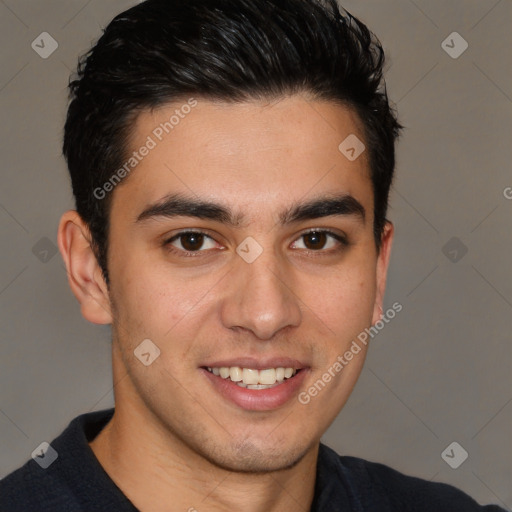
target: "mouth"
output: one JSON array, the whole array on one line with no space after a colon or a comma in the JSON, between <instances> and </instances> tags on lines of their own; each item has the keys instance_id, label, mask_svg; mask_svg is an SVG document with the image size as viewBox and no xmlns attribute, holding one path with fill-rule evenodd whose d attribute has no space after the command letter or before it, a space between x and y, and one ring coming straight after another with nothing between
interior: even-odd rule
<instances>
[{"instance_id":1,"label":"mouth","mask_svg":"<svg viewBox=\"0 0 512 512\"><path fill-rule=\"evenodd\" d=\"M295 376L300 369L289 367L283 367L269 368L260 370L252 368L244 368L237 366L206 367L206 370L216 376L234 383L243 388L255 390L261 390L273 388L283 383L287 380Z\"/></svg>"},{"instance_id":2,"label":"mouth","mask_svg":"<svg viewBox=\"0 0 512 512\"><path fill-rule=\"evenodd\" d=\"M275 361L273 366L269 360L264 364L252 360L240 361L235 365L224 362L220 362L211 366L203 366L199 368L210 383L214 391L221 397L239 408L251 411L268 411L276 409L292 401L304 383L309 367L303 366L297 361L287 359L280 361Z\"/></svg>"}]
</instances>

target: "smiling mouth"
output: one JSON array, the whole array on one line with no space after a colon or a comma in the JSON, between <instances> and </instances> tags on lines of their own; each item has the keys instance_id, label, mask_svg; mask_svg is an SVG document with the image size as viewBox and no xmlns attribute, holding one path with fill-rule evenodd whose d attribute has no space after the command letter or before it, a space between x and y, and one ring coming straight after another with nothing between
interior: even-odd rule
<instances>
[{"instance_id":1,"label":"smiling mouth","mask_svg":"<svg viewBox=\"0 0 512 512\"><path fill-rule=\"evenodd\" d=\"M205 367L206 370L216 376L225 380L229 380L244 388L258 390L269 389L278 386L296 375L301 370L290 367L285 367L269 368L261 370L235 366L231 367Z\"/></svg>"}]
</instances>

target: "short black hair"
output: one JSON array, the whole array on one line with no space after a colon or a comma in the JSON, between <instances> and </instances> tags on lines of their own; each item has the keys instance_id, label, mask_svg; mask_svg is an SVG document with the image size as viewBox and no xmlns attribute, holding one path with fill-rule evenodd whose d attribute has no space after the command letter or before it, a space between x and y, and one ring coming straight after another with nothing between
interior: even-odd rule
<instances>
[{"instance_id":1,"label":"short black hair","mask_svg":"<svg viewBox=\"0 0 512 512\"><path fill-rule=\"evenodd\" d=\"M384 52L380 43L364 24L332 0L148 0L114 17L92 49L80 58L76 78L69 83L70 101L65 125L63 149L70 173L77 212L90 229L94 251L108 285L107 256L111 192L103 199L94 194L126 161L131 126L140 112L189 97L238 102L260 99L275 99L297 93L308 93L313 99L333 101L352 107L362 122L369 159L374 198L374 237L378 251L386 218L389 191L395 167L395 143L402 127L389 103L383 76Z\"/></svg>"}]
</instances>

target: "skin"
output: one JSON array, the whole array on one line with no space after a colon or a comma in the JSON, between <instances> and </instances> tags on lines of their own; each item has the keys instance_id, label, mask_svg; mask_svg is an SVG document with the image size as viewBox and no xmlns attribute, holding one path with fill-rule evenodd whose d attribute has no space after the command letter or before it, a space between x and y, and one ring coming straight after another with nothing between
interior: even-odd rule
<instances>
[{"instance_id":1,"label":"skin","mask_svg":"<svg viewBox=\"0 0 512 512\"><path fill-rule=\"evenodd\" d=\"M59 246L68 270L70 285L87 320L100 324L112 324L112 350L116 408L113 418L90 445L98 460L117 485L140 511L197 510L242 510L250 512L308 509L312 502L319 440L348 399L364 364L365 347L305 406L295 396L279 408L249 412L222 397L198 368L209 361L249 356L254 358L288 356L304 362L307 374L299 392L308 389L349 347L358 334L380 318L393 231L392 223L387 222L378 253L373 236L373 195L366 152L351 163L337 147L351 133L364 140L358 115L346 107L297 95L277 100L232 104L202 100L113 191L108 264L111 283L107 288L90 245L90 232L74 210L64 213L59 228ZM239 226L187 216L135 220L147 206L175 193L217 202L244 216ZM280 225L279 214L294 204L334 194L351 194L365 209L365 221L355 215L335 215ZM129 142L134 150L143 145L148 135L182 103L140 114ZM183 237L164 247L163 241L185 229L206 231L204 250L191 257L183 256ZM345 234L351 244L346 247L328 236L324 249L302 235L311 228ZM149 366L144 366L132 352L147 337L158 346L162 354ZM253 263L247 263L235 252L238 245L250 235L264 250Z\"/></svg>"}]
</instances>

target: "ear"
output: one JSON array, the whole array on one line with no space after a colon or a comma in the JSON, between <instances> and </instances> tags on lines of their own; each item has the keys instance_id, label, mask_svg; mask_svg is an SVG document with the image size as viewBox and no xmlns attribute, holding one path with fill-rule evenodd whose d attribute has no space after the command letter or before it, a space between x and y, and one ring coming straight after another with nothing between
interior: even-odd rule
<instances>
[{"instance_id":1,"label":"ear","mask_svg":"<svg viewBox=\"0 0 512 512\"><path fill-rule=\"evenodd\" d=\"M381 319L383 308L383 303L385 291L387 274L394 232L394 226L390 221L386 221L381 239L381 246L377 261L376 276L376 295L372 321L372 326Z\"/></svg>"},{"instance_id":2,"label":"ear","mask_svg":"<svg viewBox=\"0 0 512 512\"><path fill-rule=\"evenodd\" d=\"M90 231L87 226L77 212L72 209L62 215L58 230L58 245L67 270L69 284L74 294L80 303L82 316L90 322L98 324L112 324L112 317L108 289L95 255L92 248Z\"/></svg>"}]
</instances>

